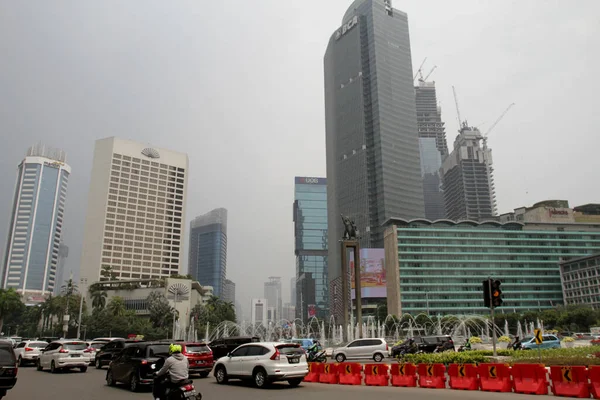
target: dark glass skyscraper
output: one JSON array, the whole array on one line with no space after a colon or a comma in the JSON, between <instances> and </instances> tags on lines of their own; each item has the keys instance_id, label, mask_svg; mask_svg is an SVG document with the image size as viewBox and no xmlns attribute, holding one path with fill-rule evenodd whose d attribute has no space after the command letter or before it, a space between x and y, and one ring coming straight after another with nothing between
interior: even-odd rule
<instances>
[{"instance_id":1,"label":"dark glass skyscraper","mask_svg":"<svg viewBox=\"0 0 600 400\"><path fill-rule=\"evenodd\" d=\"M219 208L201 216L197 217L191 222L190 237L189 262L189 274L202 285L212 286L214 295L218 297L222 296L225 291L226 271L227 249L227 210L223 208Z\"/></svg>"},{"instance_id":2,"label":"dark glass skyscraper","mask_svg":"<svg viewBox=\"0 0 600 400\"><path fill-rule=\"evenodd\" d=\"M329 314L328 285L327 278L328 272L327 183L326 178L304 177L295 177L295 198L293 210L296 264L296 317L306 320L313 316L320 318L326 318Z\"/></svg>"},{"instance_id":3,"label":"dark glass skyscraper","mask_svg":"<svg viewBox=\"0 0 600 400\"><path fill-rule=\"evenodd\" d=\"M424 206L410 46L408 21L405 13L392 8L390 0L355 0L342 18L342 26L332 33L324 58L328 200L330 305L341 305L341 292L340 240L343 230L340 214L348 215L356 222L363 248L383 248L383 223L390 218L399 217L410 219L424 216ZM342 310L332 310L334 315L340 315Z\"/></svg>"}]
</instances>

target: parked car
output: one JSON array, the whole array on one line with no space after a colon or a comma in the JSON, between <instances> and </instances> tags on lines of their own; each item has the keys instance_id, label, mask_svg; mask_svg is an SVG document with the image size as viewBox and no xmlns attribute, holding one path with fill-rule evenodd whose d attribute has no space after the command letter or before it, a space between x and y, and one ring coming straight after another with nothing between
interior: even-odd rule
<instances>
[{"instance_id":1,"label":"parked car","mask_svg":"<svg viewBox=\"0 0 600 400\"><path fill-rule=\"evenodd\" d=\"M186 342L182 343L182 354L188 358L189 366L189 375L196 374L203 378L207 377L213 368L214 362L213 357L213 353L209 346L205 343L199 342Z\"/></svg>"},{"instance_id":2,"label":"parked car","mask_svg":"<svg viewBox=\"0 0 600 400\"><path fill-rule=\"evenodd\" d=\"M215 364L214 373L217 383L224 384L230 379L252 380L257 387L262 388L275 381L287 381L291 386L297 387L308 373L308 365L305 352L297 343L262 342L241 345L225 357L220 358Z\"/></svg>"},{"instance_id":3,"label":"parked car","mask_svg":"<svg viewBox=\"0 0 600 400\"><path fill-rule=\"evenodd\" d=\"M17 381L17 372L18 374L17 360L15 356L11 341L3 340L0 343L0 368L2 372L0 376L0 399L6 395L8 390L12 389L15 385Z\"/></svg>"},{"instance_id":4,"label":"parked car","mask_svg":"<svg viewBox=\"0 0 600 400\"><path fill-rule=\"evenodd\" d=\"M37 370L41 371L45 368L50 368L51 373L55 373L63 369L79 368L81 372L86 372L88 367L90 357L87 343L79 340L59 340L49 344L42 350L37 362Z\"/></svg>"},{"instance_id":5,"label":"parked car","mask_svg":"<svg viewBox=\"0 0 600 400\"><path fill-rule=\"evenodd\" d=\"M290 343L294 343L298 344L306 351L314 344L315 340L311 338L301 338L299 339L295 338L290 340Z\"/></svg>"},{"instance_id":6,"label":"parked car","mask_svg":"<svg viewBox=\"0 0 600 400\"><path fill-rule=\"evenodd\" d=\"M115 357L110 364L106 376L106 381L108 386L113 386L117 383L126 383L132 392L136 392L143 386L148 386L152 385L154 377L154 373L160 369L169 355L169 343L165 342L139 342L127 342L127 347Z\"/></svg>"},{"instance_id":7,"label":"parked car","mask_svg":"<svg viewBox=\"0 0 600 400\"><path fill-rule=\"evenodd\" d=\"M440 335L438 336L431 336L421 337L419 336L412 338L417 346L417 351L425 353L433 353L437 351L456 351L452 337L448 335ZM392 347L390 353L391 357L398 357L402 353L404 348L408 345L408 338L407 340Z\"/></svg>"},{"instance_id":8,"label":"parked car","mask_svg":"<svg viewBox=\"0 0 600 400\"><path fill-rule=\"evenodd\" d=\"M26 341L20 343L15 347L14 352L17 359L18 366L23 366L27 364L27 363L36 364L37 360L39 357L41 350L47 347L48 343L43 341Z\"/></svg>"},{"instance_id":9,"label":"parked car","mask_svg":"<svg viewBox=\"0 0 600 400\"><path fill-rule=\"evenodd\" d=\"M99 340L95 340L89 343L88 344L88 348L90 351L90 365L95 365L95 363L96 353L105 346L105 345L110 342L106 341Z\"/></svg>"},{"instance_id":10,"label":"parked car","mask_svg":"<svg viewBox=\"0 0 600 400\"><path fill-rule=\"evenodd\" d=\"M256 337L247 336L243 337L233 337L221 338L213 341L208 344L213 353L214 360L218 360L220 358L225 356L234 350L239 346L243 344L255 342L260 342L260 338Z\"/></svg>"},{"instance_id":11,"label":"parked car","mask_svg":"<svg viewBox=\"0 0 600 400\"><path fill-rule=\"evenodd\" d=\"M333 358L338 362L343 362L347 359L372 358L376 362L380 362L389 355L389 349L387 343L384 339L376 338L367 338L363 339L358 339L351 342L345 346L334 349L333 354Z\"/></svg>"},{"instance_id":12,"label":"parked car","mask_svg":"<svg viewBox=\"0 0 600 400\"><path fill-rule=\"evenodd\" d=\"M139 343L142 341L135 340L115 339L105 344L100 350L95 352L95 368L100 369L104 366L109 364L122 350L129 346L133 344Z\"/></svg>"},{"instance_id":13,"label":"parked car","mask_svg":"<svg viewBox=\"0 0 600 400\"><path fill-rule=\"evenodd\" d=\"M561 346L560 341L558 337L554 335L543 335L542 337L543 341L541 345L537 345L533 336L525 337L521 342L523 350L528 350L540 348L545 349L560 348Z\"/></svg>"}]
</instances>

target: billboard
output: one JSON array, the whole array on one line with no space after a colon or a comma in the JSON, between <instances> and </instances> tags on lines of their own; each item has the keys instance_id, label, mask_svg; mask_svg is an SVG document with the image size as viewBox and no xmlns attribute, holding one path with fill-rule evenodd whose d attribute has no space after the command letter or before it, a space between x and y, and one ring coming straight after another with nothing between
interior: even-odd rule
<instances>
[{"instance_id":1,"label":"billboard","mask_svg":"<svg viewBox=\"0 0 600 400\"><path fill-rule=\"evenodd\" d=\"M308 304L307 307L308 313L307 311L308 317L309 318L316 317L317 313L317 308L315 304Z\"/></svg>"},{"instance_id":2,"label":"billboard","mask_svg":"<svg viewBox=\"0 0 600 400\"><path fill-rule=\"evenodd\" d=\"M361 264L360 268L361 282L361 298L387 298L387 292L384 257L386 253L382 247L377 249L360 249L360 260ZM354 269L353 260L351 255L349 268L351 276L352 299L355 299Z\"/></svg>"}]
</instances>

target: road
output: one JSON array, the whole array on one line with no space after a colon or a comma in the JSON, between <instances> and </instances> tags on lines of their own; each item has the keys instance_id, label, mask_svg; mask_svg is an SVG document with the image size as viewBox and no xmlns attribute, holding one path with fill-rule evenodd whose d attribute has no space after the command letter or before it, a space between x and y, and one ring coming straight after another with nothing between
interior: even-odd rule
<instances>
[{"instance_id":1,"label":"road","mask_svg":"<svg viewBox=\"0 0 600 400\"><path fill-rule=\"evenodd\" d=\"M285 383L274 384L270 389L256 389L247 384L234 381L228 385L222 386L216 384L213 377L203 379L193 379L196 386L203 395L203 400L243 399L254 400L282 399L289 400L328 400L342 398L346 400L363 400L377 396L377 400L396 399L400 396L418 400L479 400L484 395L480 392L407 388L349 386L306 383L297 388L291 388ZM47 372L39 372L30 367L19 368L18 382L14 389L8 392L6 400L16 399L31 400L43 399L62 400L114 400L151 399L151 392L132 393L123 387L107 387L104 380L106 369L101 371L91 368L85 373L73 372L54 374ZM515 394L485 393L486 400L531 400L532 396Z\"/></svg>"}]
</instances>

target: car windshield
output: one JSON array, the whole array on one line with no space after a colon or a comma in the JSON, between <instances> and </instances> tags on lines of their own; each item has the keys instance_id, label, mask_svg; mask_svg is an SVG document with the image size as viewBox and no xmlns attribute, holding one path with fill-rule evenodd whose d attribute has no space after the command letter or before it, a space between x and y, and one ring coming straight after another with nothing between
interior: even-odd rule
<instances>
[{"instance_id":1,"label":"car windshield","mask_svg":"<svg viewBox=\"0 0 600 400\"><path fill-rule=\"evenodd\" d=\"M44 348L49 344L45 342L31 342L27 344L26 347L35 348Z\"/></svg>"},{"instance_id":2,"label":"car windshield","mask_svg":"<svg viewBox=\"0 0 600 400\"><path fill-rule=\"evenodd\" d=\"M277 349L281 354L286 355L300 355L304 354L304 350L299 346L295 344L283 344L285 345L280 345L276 346Z\"/></svg>"},{"instance_id":3,"label":"car windshield","mask_svg":"<svg viewBox=\"0 0 600 400\"><path fill-rule=\"evenodd\" d=\"M154 345L149 345L147 351L148 357L153 357L160 356L169 355L169 344L158 344Z\"/></svg>"},{"instance_id":4,"label":"car windshield","mask_svg":"<svg viewBox=\"0 0 600 400\"><path fill-rule=\"evenodd\" d=\"M532 340L534 338L530 336L531 337L526 337L521 341L524 342L528 342Z\"/></svg>"},{"instance_id":5,"label":"car windshield","mask_svg":"<svg viewBox=\"0 0 600 400\"><path fill-rule=\"evenodd\" d=\"M12 348L10 347L9 347L4 346L0 347L0 365L5 366L12 365L14 366L16 362L16 359Z\"/></svg>"},{"instance_id":6,"label":"car windshield","mask_svg":"<svg viewBox=\"0 0 600 400\"><path fill-rule=\"evenodd\" d=\"M80 342L68 342L70 343L65 343L63 344L63 348L66 350L76 350L74 351L81 350L85 350L87 347L86 343Z\"/></svg>"},{"instance_id":7,"label":"car windshield","mask_svg":"<svg viewBox=\"0 0 600 400\"><path fill-rule=\"evenodd\" d=\"M102 342L98 342L100 343L93 343L89 346L95 349L100 349L106 345L106 343Z\"/></svg>"},{"instance_id":8,"label":"car windshield","mask_svg":"<svg viewBox=\"0 0 600 400\"><path fill-rule=\"evenodd\" d=\"M210 353L211 350L206 345L200 344L190 344L185 346L187 354L188 353Z\"/></svg>"}]
</instances>

